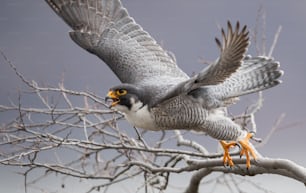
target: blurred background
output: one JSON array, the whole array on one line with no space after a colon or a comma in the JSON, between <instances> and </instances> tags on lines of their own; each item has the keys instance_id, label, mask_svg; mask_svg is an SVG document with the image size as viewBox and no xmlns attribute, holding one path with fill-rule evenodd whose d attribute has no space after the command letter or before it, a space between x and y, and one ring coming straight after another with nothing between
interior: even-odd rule
<instances>
[{"instance_id":1,"label":"blurred background","mask_svg":"<svg viewBox=\"0 0 306 193\"><path fill-rule=\"evenodd\" d=\"M265 27L258 28L265 31L265 36L258 36L257 41L265 40L267 53L273 41L274 35L281 25L282 29L276 46L273 55L280 63L285 73L282 84L263 93L264 99L264 107L256 114L257 128L257 137L265 138L282 113L286 115L282 121L280 127L273 135L266 145L258 149L263 155L275 158L286 158L306 167L306 158L305 154L306 140L305 102L306 94L306 67L304 57L306 53L306 0L271 0L267 1L225 0L154 0L123 0L124 5L137 22L168 50L175 54L178 64L189 76L205 67L200 61L213 61L220 55L213 38L220 37L220 27L226 27L227 19L233 22L240 21L241 25L246 24L251 31L255 29L256 22L264 17ZM69 28L47 5L44 1L36 0L2 0L0 4L0 48L27 79L46 85L56 86L63 80L66 88L79 91L89 90L103 97L111 86L119 84L119 80L115 76L101 60L78 47L68 36ZM10 98L16 98L17 94L24 86L1 56L0 58L0 104L10 104ZM272 191L281 193L305 191L305 186L288 178L272 175L246 177ZM9 167L0 165L1 189L4 192L18 193L23 191L23 176L18 173L18 168ZM238 105L233 107L233 112L243 112L245 105L256 101L256 96L244 96ZM256 55L255 44L252 40L249 54ZM31 106L35 99L25 101L25 106ZM0 117L0 121L13 118L11 117ZM187 181L178 175L178 180ZM72 190L81 192L81 189Z\"/></svg>"}]
</instances>

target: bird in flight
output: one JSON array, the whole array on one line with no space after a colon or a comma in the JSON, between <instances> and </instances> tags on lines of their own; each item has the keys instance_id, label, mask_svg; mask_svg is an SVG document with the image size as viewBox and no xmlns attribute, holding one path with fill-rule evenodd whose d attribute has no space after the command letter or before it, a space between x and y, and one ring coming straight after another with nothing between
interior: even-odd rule
<instances>
[{"instance_id":1,"label":"bird in flight","mask_svg":"<svg viewBox=\"0 0 306 193\"><path fill-rule=\"evenodd\" d=\"M218 59L191 78L178 67L173 56L166 51L138 24L132 18L119 0L45 0L55 13L65 21L73 30L69 33L71 39L81 47L104 61L120 80L122 84L111 87L105 99L111 101L110 108L122 112L129 123L135 127L150 130L175 130L180 129L201 131L220 141L224 151L223 161L225 165L233 166L234 164L228 150L237 143L241 145L241 155L246 155L246 168L250 167L250 157L257 158L255 151L249 141L253 134L245 130L226 115L225 110L228 106L235 103L240 96L256 92L276 86L281 82L279 78L283 73L279 68L279 63L273 59L259 56L255 57L245 56L249 43L248 31L246 26L241 27L238 21L234 26L228 22L226 31L222 29L221 33L222 37L221 41L216 38L217 45L220 50L220 55Z\"/></svg>"}]
</instances>

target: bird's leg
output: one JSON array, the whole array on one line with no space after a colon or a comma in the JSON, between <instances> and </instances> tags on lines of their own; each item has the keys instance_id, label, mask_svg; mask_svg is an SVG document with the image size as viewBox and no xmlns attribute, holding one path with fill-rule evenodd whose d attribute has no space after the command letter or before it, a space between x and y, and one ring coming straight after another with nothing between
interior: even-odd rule
<instances>
[{"instance_id":1,"label":"bird's leg","mask_svg":"<svg viewBox=\"0 0 306 193\"><path fill-rule=\"evenodd\" d=\"M229 153L229 150L230 148L235 146L236 144L237 146L237 143L233 141L229 142L227 142L223 140L220 141L220 142L224 150L224 152L223 161L224 165L229 165L230 167L234 166L234 164L231 157Z\"/></svg>"},{"instance_id":2,"label":"bird's leg","mask_svg":"<svg viewBox=\"0 0 306 193\"><path fill-rule=\"evenodd\" d=\"M239 143L241 146L240 156L241 158L244 154L246 157L246 165L247 169L249 169L251 165L250 160L250 154L256 161L257 157L252 147L252 145L251 147L249 143L250 137L251 139L253 135L252 133L248 133L246 137L242 140L239 141Z\"/></svg>"}]
</instances>

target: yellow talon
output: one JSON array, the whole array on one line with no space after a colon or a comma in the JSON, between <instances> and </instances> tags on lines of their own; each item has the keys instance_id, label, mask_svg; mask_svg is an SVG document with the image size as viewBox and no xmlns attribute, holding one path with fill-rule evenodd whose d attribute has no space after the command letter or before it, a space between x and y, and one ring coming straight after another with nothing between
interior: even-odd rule
<instances>
[{"instance_id":1,"label":"yellow talon","mask_svg":"<svg viewBox=\"0 0 306 193\"><path fill-rule=\"evenodd\" d=\"M246 137L242 140L238 141L241 146L240 156L241 158L244 154L246 157L246 165L247 169L249 169L251 165L250 160L250 156L251 156L255 159L257 159L257 157L252 147L249 143L250 138L254 135L252 133L248 133ZM233 141L232 142L228 142L221 140L220 142L224 150L224 152L223 161L224 165L229 165L230 167L234 166L234 164L231 157L229 153L229 149L234 146L238 144L237 143Z\"/></svg>"},{"instance_id":2,"label":"yellow talon","mask_svg":"<svg viewBox=\"0 0 306 193\"><path fill-rule=\"evenodd\" d=\"M236 142L228 142L221 140L220 142L224 150L224 152L223 161L224 165L229 165L230 167L234 166L234 164L231 157L229 153L229 150L230 148L235 146L236 144Z\"/></svg>"},{"instance_id":3,"label":"yellow talon","mask_svg":"<svg viewBox=\"0 0 306 193\"><path fill-rule=\"evenodd\" d=\"M249 142L250 138L254 135L252 133L248 133L246 137L242 140L239 141L240 144L242 149L241 149L240 153L240 157L242 157L244 154L246 157L246 165L247 169L249 169L251 165L250 160L250 154L256 161L257 157L253 149L249 144Z\"/></svg>"}]
</instances>

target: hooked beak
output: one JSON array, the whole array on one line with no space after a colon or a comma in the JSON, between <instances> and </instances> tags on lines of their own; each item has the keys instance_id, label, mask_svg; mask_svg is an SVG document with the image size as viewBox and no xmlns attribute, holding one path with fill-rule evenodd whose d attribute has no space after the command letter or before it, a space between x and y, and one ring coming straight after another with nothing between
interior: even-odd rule
<instances>
[{"instance_id":1,"label":"hooked beak","mask_svg":"<svg viewBox=\"0 0 306 193\"><path fill-rule=\"evenodd\" d=\"M110 108L116 106L120 101L119 97L116 95L114 91L110 90L105 98L105 102L106 102L111 99L112 101L111 106L110 104Z\"/></svg>"}]
</instances>

